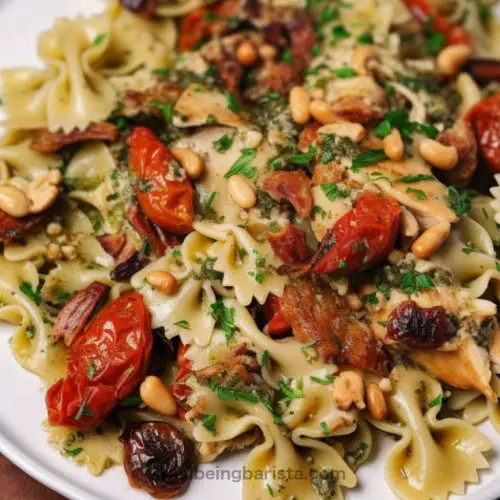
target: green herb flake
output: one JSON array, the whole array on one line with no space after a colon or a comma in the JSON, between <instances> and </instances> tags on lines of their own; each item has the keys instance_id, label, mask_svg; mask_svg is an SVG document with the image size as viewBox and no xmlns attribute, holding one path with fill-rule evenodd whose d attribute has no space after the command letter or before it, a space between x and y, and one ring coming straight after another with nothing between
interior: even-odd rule
<instances>
[{"instance_id":1,"label":"green herb flake","mask_svg":"<svg viewBox=\"0 0 500 500\"><path fill-rule=\"evenodd\" d=\"M310 376L310 380L321 385L327 385L331 384L335 380L335 376L331 374L329 374L323 378L318 377L314 376Z\"/></svg>"},{"instance_id":2,"label":"green herb flake","mask_svg":"<svg viewBox=\"0 0 500 500\"><path fill-rule=\"evenodd\" d=\"M296 384L297 389L292 389L291 384L283 379L278 382L278 387L281 393L282 399L289 400L296 399L300 399L304 398L304 392L303 392L301 380Z\"/></svg>"},{"instance_id":3,"label":"green herb flake","mask_svg":"<svg viewBox=\"0 0 500 500\"><path fill-rule=\"evenodd\" d=\"M416 196L418 200L419 200L423 201L428 199L428 198L424 191L418 189L408 188L407 188L406 192L410 194L412 194Z\"/></svg>"},{"instance_id":4,"label":"green herb flake","mask_svg":"<svg viewBox=\"0 0 500 500\"><path fill-rule=\"evenodd\" d=\"M335 7L330 6L323 8L322 11L321 10L317 23L317 27L320 28L330 22L337 19L339 15L339 10Z\"/></svg>"},{"instance_id":5,"label":"green herb flake","mask_svg":"<svg viewBox=\"0 0 500 500\"><path fill-rule=\"evenodd\" d=\"M466 254L477 253L483 253L481 249L479 248L468 245L461 250Z\"/></svg>"},{"instance_id":6,"label":"green herb flake","mask_svg":"<svg viewBox=\"0 0 500 500\"><path fill-rule=\"evenodd\" d=\"M232 146L234 141L235 140L228 135L229 134L225 134L222 136L217 140L213 142L213 148L216 152L220 153L224 153L229 150Z\"/></svg>"},{"instance_id":7,"label":"green herb flake","mask_svg":"<svg viewBox=\"0 0 500 500\"><path fill-rule=\"evenodd\" d=\"M148 192L152 189L152 185L147 182L146 180L142 179L141 179L138 184L138 190L143 193Z\"/></svg>"},{"instance_id":8,"label":"green herb flake","mask_svg":"<svg viewBox=\"0 0 500 500\"><path fill-rule=\"evenodd\" d=\"M320 424L321 429L324 436L327 437L329 436L330 432L328 426L326 422L322 421Z\"/></svg>"},{"instance_id":9,"label":"green herb flake","mask_svg":"<svg viewBox=\"0 0 500 500\"><path fill-rule=\"evenodd\" d=\"M249 392L231 389L226 387L222 385L219 385L212 381L209 381L209 388L217 395L218 399L224 401L228 401L232 400L244 402L255 403L259 403L259 398L254 394Z\"/></svg>"},{"instance_id":10,"label":"green herb flake","mask_svg":"<svg viewBox=\"0 0 500 500\"><path fill-rule=\"evenodd\" d=\"M374 293L365 295L362 297L362 301L365 303L373 305L375 305L379 304L379 300L377 297L377 295L375 291Z\"/></svg>"},{"instance_id":11,"label":"green herb flake","mask_svg":"<svg viewBox=\"0 0 500 500\"><path fill-rule=\"evenodd\" d=\"M64 450L65 454L71 457L75 457L82 453L83 452L83 448L79 447L79 448L72 449L64 448Z\"/></svg>"},{"instance_id":12,"label":"green herb flake","mask_svg":"<svg viewBox=\"0 0 500 500\"><path fill-rule=\"evenodd\" d=\"M470 197L470 190L465 189L463 190L458 190L455 186L451 185L448 190L448 195L447 197L449 206L453 209L457 216L460 217L466 215L472 208L472 203Z\"/></svg>"},{"instance_id":13,"label":"green herb flake","mask_svg":"<svg viewBox=\"0 0 500 500\"><path fill-rule=\"evenodd\" d=\"M338 78L344 79L351 78L357 76L357 72L352 68L346 67L342 67L344 68L340 68L333 70L334 75Z\"/></svg>"},{"instance_id":14,"label":"green herb flake","mask_svg":"<svg viewBox=\"0 0 500 500\"><path fill-rule=\"evenodd\" d=\"M190 323L186 320L181 320L175 323L174 324L174 325L180 328L188 330L192 328L191 327Z\"/></svg>"},{"instance_id":15,"label":"green herb flake","mask_svg":"<svg viewBox=\"0 0 500 500\"><path fill-rule=\"evenodd\" d=\"M438 53L444 46L446 42L445 36L441 33L434 33L425 41L425 47L429 54L434 55Z\"/></svg>"},{"instance_id":16,"label":"green herb flake","mask_svg":"<svg viewBox=\"0 0 500 500\"><path fill-rule=\"evenodd\" d=\"M338 184L332 183L326 183L319 185L323 193L324 193L328 200L333 201L340 197L341 198L347 198L350 194L350 190L346 189L339 188Z\"/></svg>"},{"instance_id":17,"label":"green herb flake","mask_svg":"<svg viewBox=\"0 0 500 500\"><path fill-rule=\"evenodd\" d=\"M304 166L310 163L316 154L317 148L310 144L308 151L305 153L296 153L290 156L288 160L291 163L298 166Z\"/></svg>"},{"instance_id":18,"label":"green herb flake","mask_svg":"<svg viewBox=\"0 0 500 500\"><path fill-rule=\"evenodd\" d=\"M423 181L436 181L436 179L432 176L428 175L418 174L419 175L411 176L404 176L397 180L396 182L407 183L417 183Z\"/></svg>"},{"instance_id":19,"label":"green herb flake","mask_svg":"<svg viewBox=\"0 0 500 500\"><path fill-rule=\"evenodd\" d=\"M269 363L270 355L268 350L265 350L262 355L261 362L261 363L263 366L267 366Z\"/></svg>"},{"instance_id":20,"label":"green herb flake","mask_svg":"<svg viewBox=\"0 0 500 500\"><path fill-rule=\"evenodd\" d=\"M216 299L216 302L210 305L210 312L216 323L215 327L221 329L225 334L228 342L234 335L236 328L234 322L235 309L226 307L222 299L220 297Z\"/></svg>"},{"instance_id":21,"label":"green herb flake","mask_svg":"<svg viewBox=\"0 0 500 500\"><path fill-rule=\"evenodd\" d=\"M120 404L121 407L138 407L143 403L142 398L138 395L134 395L126 398L121 401Z\"/></svg>"},{"instance_id":22,"label":"green herb flake","mask_svg":"<svg viewBox=\"0 0 500 500\"><path fill-rule=\"evenodd\" d=\"M293 63L293 55L291 51L290 50L286 50L282 53L281 58L282 62L286 63L284 64L292 65Z\"/></svg>"},{"instance_id":23,"label":"green herb flake","mask_svg":"<svg viewBox=\"0 0 500 500\"><path fill-rule=\"evenodd\" d=\"M172 72L172 69L170 68L157 68L152 70L153 74L158 77L163 78L170 76Z\"/></svg>"},{"instance_id":24,"label":"green herb flake","mask_svg":"<svg viewBox=\"0 0 500 500\"><path fill-rule=\"evenodd\" d=\"M371 33L366 32L359 35L356 39L357 43L360 44L372 44L375 42Z\"/></svg>"},{"instance_id":25,"label":"green herb flake","mask_svg":"<svg viewBox=\"0 0 500 500\"><path fill-rule=\"evenodd\" d=\"M267 483L266 482L266 487L270 496L272 497L274 496L274 492L271 486Z\"/></svg>"},{"instance_id":26,"label":"green herb flake","mask_svg":"<svg viewBox=\"0 0 500 500\"><path fill-rule=\"evenodd\" d=\"M85 404L87 403L83 403L79 408L74 418L77 421L81 420L84 416L89 418L94 416L94 414L92 410Z\"/></svg>"},{"instance_id":27,"label":"green herb flake","mask_svg":"<svg viewBox=\"0 0 500 500\"><path fill-rule=\"evenodd\" d=\"M332 44L334 44L338 41L350 38L351 34L351 33L346 30L344 26L340 25L333 27L331 31L332 39Z\"/></svg>"},{"instance_id":28,"label":"green herb flake","mask_svg":"<svg viewBox=\"0 0 500 500\"><path fill-rule=\"evenodd\" d=\"M100 33L102 34L98 34L94 39L92 43L92 47L97 47L101 45L107 41L108 37L108 33Z\"/></svg>"},{"instance_id":29,"label":"green herb flake","mask_svg":"<svg viewBox=\"0 0 500 500\"><path fill-rule=\"evenodd\" d=\"M421 291L434 288L434 284L432 280L428 275L419 273L411 272L406 272L401 278L400 287L401 291L407 295L412 295L417 294Z\"/></svg>"},{"instance_id":30,"label":"green herb flake","mask_svg":"<svg viewBox=\"0 0 500 500\"><path fill-rule=\"evenodd\" d=\"M242 175L248 178L254 177L257 171L255 167L251 167L250 164L255 158L257 153L255 149L247 148L242 150L242 154L236 161L229 170L224 176L224 178L228 179L234 175Z\"/></svg>"},{"instance_id":31,"label":"green herb flake","mask_svg":"<svg viewBox=\"0 0 500 500\"><path fill-rule=\"evenodd\" d=\"M92 361L88 363L87 368L87 378L90 380L94 379L96 375L96 367L93 361Z\"/></svg>"},{"instance_id":32,"label":"green herb flake","mask_svg":"<svg viewBox=\"0 0 500 500\"><path fill-rule=\"evenodd\" d=\"M216 415L205 415L202 419L202 423L205 428L215 436L217 433L215 428L216 420L217 419Z\"/></svg>"},{"instance_id":33,"label":"green herb flake","mask_svg":"<svg viewBox=\"0 0 500 500\"><path fill-rule=\"evenodd\" d=\"M161 110L166 121L170 123L172 121L173 115L173 104L171 103L167 103L157 100L153 100L149 102L149 106L155 108L156 108Z\"/></svg>"},{"instance_id":34,"label":"green herb flake","mask_svg":"<svg viewBox=\"0 0 500 500\"><path fill-rule=\"evenodd\" d=\"M372 150L360 153L353 161L351 168L353 172L359 172L360 169L386 160L387 158L382 148L376 150Z\"/></svg>"},{"instance_id":35,"label":"green herb flake","mask_svg":"<svg viewBox=\"0 0 500 500\"><path fill-rule=\"evenodd\" d=\"M40 305L41 303L41 299L40 290L38 287L35 291L30 284L26 282L23 282L19 287L20 291L23 293L32 300L35 304Z\"/></svg>"},{"instance_id":36,"label":"green herb flake","mask_svg":"<svg viewBox=\"0 0 500 500\"><path fill-rule=\"evenodd\" d=\"M232 111L237 114L240 110L240 107L238 102L235 96L232 92L228 91L225 92L225 93L227 101L227 107Z\"/></svg>"},{"instance_id":37,"label":"green herb flake","mask_svg":"<svg viewBox=\"0 0 500 500\"><path fill-rule=\"evenodd\" d=\"M385 327L383 328L387 327L387 321L381 321L376 324L380 325L381 327Z\"/></svg>"},{"instance_id":38,"label":"green herb flake","mask_svg":"<svg viewBox=\"0 0 500 500\"><path fill-rule=\"evenodd\" d=\"M442 396L442 394L435 398L435 399L428 403L428 407L431 408L441 405L443 397Z\"/></svg>"}]
</instances>

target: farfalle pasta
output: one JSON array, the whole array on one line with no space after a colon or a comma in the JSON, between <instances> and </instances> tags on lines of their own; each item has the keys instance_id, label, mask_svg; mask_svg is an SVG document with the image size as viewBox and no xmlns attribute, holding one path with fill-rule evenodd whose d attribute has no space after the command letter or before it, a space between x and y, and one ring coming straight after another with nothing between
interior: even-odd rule
<instances>
[{"instance_id":1,"label":"farfalle pasta","mask_svg":"<svg viewBox=\"0 0 500 500\"><path fill-rule=\"evenodd\" d=\"M60 20L38 38L42 68L5 69L1 75L7 131L0 146L0 319L17 327L10 342L16 361L43 381L47 414L39 416L51 446L95 476L116 465L123 466L131 485L159 498L179 496L187 489L198 464L210 464L237 450L246 450L241 496L245 499L344 499L361 481L356 473L374 458L385 462L385 480L396 496L406 499L431 500L466 494L468 485L478 483L493 445L475 426L487 420L500 430L500 333L497 308L500 298L498 146L500 103L497 54L498 30L491 2L461 0L450 5L430 0L329 2L150 1L112 0L102 14ZM378 450L379 430L396 439L387 453Z\"/></svg>"}]
</instances>

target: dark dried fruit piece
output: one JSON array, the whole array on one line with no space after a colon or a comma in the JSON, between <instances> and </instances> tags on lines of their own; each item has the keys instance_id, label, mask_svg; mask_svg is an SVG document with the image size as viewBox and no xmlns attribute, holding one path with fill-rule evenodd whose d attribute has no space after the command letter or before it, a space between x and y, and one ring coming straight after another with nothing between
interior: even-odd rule
<instances>
[{"instance_id":1,"label":"dark dried fruit piece","mask_svg":"<svg viewBox=\"0 0 500 500\"><path fill-rule=\"evenodd\" d=\"M111 278L116 281L126 281L132 277L136 273L142 269L146 264L146 260L142 254L137 250L130 258L123 262L117 265L111 274Z\"/></svg>"},{"instance_id":2,"label":"dark dried fruit piece","mask_svg":"<svg viewBox=\"0 0 500 500\"><path fill-rule=\"evenodd\" d=\"M110 142L114 142L118 136L118 128L113 124L107 122L91 123L84 131L76 129L68 133L61 131L52 132L47 129L43 129L38 131L32 141L30 147L35 151L42 153L55 153L66 146L89 140L101 140Z\"/></svg>"},{"instance_id":3,"label":"dark dried fruit piece","mask_svg":"<svg viewBox=\"0 0 500 500\"><path fill-rule=\"evenodd\" d=\"M126 8L134 13L142 15L146 17L152 17L155 13L158 1L159 0L120 0L120 3Z\"/></svg>"},{"instance_id":4,"label":"dark dried fruit piece","mask_svg":"<svg viewBox=\"0 0 500 500\"><path fill-rule=\"evenodd\" d=\"M111 287L97 281L95 281L77 293L63 308L58 315L53 331L53 337L57 340L63 337L65 345L70 346L73 342L84 330L91 317L95 311L106 299Z\"/></svg>"},{"instance_id":5,"label":"dark dried fruit piece","mask_svg":"<svg viewBox=\"0 0 500 500\"><path fill-rule=\"evenodd\" d=\"M130 423L121 437L125 453L124 466L130 485L144 490L156 498L169 498L179 495L186 490L191 480L196 467L196 457L193 443L183 434L169 424L160 422Z\"/></svg>"},{"instance_id":6,"label":"dark dried fruit piece","mask_svg":"<svg viewBox=\"0 0 500 500\"><path fill-rule=\"evenodd\" d=\"M415 301L409 300L402 303L391 312L388 322L387 328L388 334L391 339L405 344L410 347L436 349L440 347L456 333L457 327L450 319L442 305L429 308L421 308Z\"/></svg>"},{"instance_id":7,"label":"dark dried fruit piece","mask_svg":"<svg viewBox=\"0 0 500 500\"><path fill-rule=\"evenodd\" d=\"M474 78L474 80L481 84L487 84L496 81L500 81L500 61L496 59L478 58L473 58L469 60L464 69Z\"/></svg>"}]
</instances>

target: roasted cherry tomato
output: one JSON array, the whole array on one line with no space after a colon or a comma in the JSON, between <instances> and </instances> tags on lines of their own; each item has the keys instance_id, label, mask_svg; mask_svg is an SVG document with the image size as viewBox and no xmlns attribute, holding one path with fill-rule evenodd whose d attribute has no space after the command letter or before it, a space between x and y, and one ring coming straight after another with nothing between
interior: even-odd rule
<instances>
[{"instance_id":1,"label":"roasted cherry tomato","mask_svg":"<svg viewBox=\"0 0 500 500\"><path fill-rule=\"evenodd\" d=\"M347 274L357 270L367 269L380 262L392 250L399 226L401 209L397 201L390 197L368 192L359 196L353 209L340 218L325 236L312 260L311 269L312 273L334 273Z\"/></svg>"},{"instance_id":2,"label":"roasted cherry tomato","mask_svg":"<svg viewBox=\"0 0 500 500\"><path fill-rule=\"evenodd\" d=\"M291 326L283 317L281 310L280 297L270 294L264 306L264 315L268 323L268 332L270 336L280 336L290 332Z\"/></svg>"},{"instance_id":3,"label":"roasted cherry tomato","mask_svg":"<svg viewBox=\"0 0 500 500\"><path fill-rule=\"evenodd\" d=\"M147 217L153 222L162 228L175 233L186 233L191 231L193 222L194 210L194 191L190 180L185 177L176 178L175 170L178 166L176 161L169 149L159 141L150 129L143 127L136 127L128 139L128 145L130 149L129 160L138 178L137 198Z\"/></svg>"},{"instance_id":4,"label":"roasted cherry tomato","mask_svg":"<svg viewBox=\"0 0 500 500\"><path fill-rule=\"evenodd\" d=\"M49 388L46 395L49 424L54 425L64 425L82 429L89 429L101 424L119 401L127 397L144 377L150 361L153 341L150 322L150 315L140 294L133 292L120 297L98 313L87 329L70 347L68 358L68 369L66 377Z\"/></svg>"},{"instance_id":5,"label":"roasted cherry tomato","mask_svg":"<svg viewBox=\"0 0 500 500\"><path fill-rule=\"evenodd\" d=\"M176 375L176 381L182 380L185 376L191 372L191 364L190 360L186 357L186 353L189 349L189 345L185 345L181 344L178 349L177 356L177 363L179 370Z\"/></svg>"},{"instance_id":6,"label":"roasted cherry tomato","mask_svg":"<svg viewBox=\"0 0 500 500\"><path fill-rule=\"evenodd\" d=\"M467 115L466 119L470 124L476 135L481 156L493 174L500 173L500 94L498 93L482 100L471 109Z\"/></svg>"},{"instance_id":7,"label":"roasted cherry tomato","mask_svg":"<svg viewBox=\"0 0 500 500\"><path fill-rule=\"evenodd\" d=\"M429 0L405 0L406 5L414 17L419 21L423 23L430 21L432 22L432 30L445 36L448 45L459 44L471 44L471 38L469 33L462 27L454 25L447 21L445 17L441 14L436 6Z\"/></svg>"}]
</instances>

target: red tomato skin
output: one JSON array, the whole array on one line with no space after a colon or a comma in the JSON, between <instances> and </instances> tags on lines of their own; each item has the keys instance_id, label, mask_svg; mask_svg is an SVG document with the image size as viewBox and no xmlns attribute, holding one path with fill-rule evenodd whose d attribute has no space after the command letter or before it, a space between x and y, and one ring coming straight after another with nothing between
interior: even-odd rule
<instances>
[{"instance_id":1,"label":"red tomato skin","mask_svg":"<svg viewBox=\"0 0 500 500\"><path fill-rule=\"evenodd\" d=\"M466 44L471 45L471 35L463 28L449 23L443 15L441 15L437 7L428 0L405 0L406 5L414 17L419 21L424 23L430 19L433 21L432 30L435 32L445 35L447 45L460 44Z\"/></svg>"},{"instance_id":2,"label":"red tomato skin","mask_svg":"<svg viewBox=\"0 0 500 500\"><path fill-rule=\"evenodd\" d=\"M68 369L66 377L49 388L46 395L49 424L54 425L64 425L82 429L94 428L102 423L118 402L128 396L145 376L150 361L153 343L149 313L140 294L133 292L120 297L98 313L87 329L70 347L68 357ZM83 415L77 415L83 404L86 410Z\"/></svg>"},{"instance_id":3,"label":"red tomato skin","mask_svg":"<svg viewBox=\"0 0 500 500\"><path fill-rule=\"evenodd\" d=\"M204 19L207 12L210 12L205 8L198 8L182 18L180 25L180 30L178 47L180 52L184 52L193 50L199 41L203 39L207 35L209 26L207 21Z\"/></svg>"},{"instance_id":4,"label":"red tomato skin","mask_svg":"<svg viewBox=\"0 0 500 500\"><path fill-rule=\"evenodd\" d=\"M378 263L389 254L393 247L399 227L401 210L397 201L387 196L368 192L359 196L353 209L340 218L324 237L312 261L311 268L311 273L331 273L348 274L354 271L367 269Z\"/></svg>"},{"instance_id":5,"label":"red tomato skin","mask_svg":"<svg viewBox=\"0 0 500 500\"><path fill-rule=\"evenodd\" d=\"M167 180L166 176L169 172L170 165L174 164L176 161L169 149L160 141L156 137L152 131L145 127L135 127L127 141L130 150L129 161L139 180L148 186L148 190L142 191L136 188L136 194L140 205L148 218L163 229L175 233L185 234L192 230L194 214L194 191L190 180L186 178L180 181Z\"/></svg>"},{"instance_id":6,"label":"red tomato skin","mask_svg":"<svg viewBox=\"0 0 500 500\"><path fill-rule=\"evenodd\" d=\"M480 153L483 159L493 174L500 173L500 95L498 93L482 100L471 109L466 116L466 120L471 126L475 133L478 143Z\"/></svg>"},{"instance_id":7,"label":"red tomato skin","mask_svg":"<svg viewBox=\"0 0 500 500\"><path fill-rule=\"evenodd\" d=\"M291 331L291 326L285 319L281 311L280 297L270 294L264 306L264 315L269 323L267 324L268 330L268 334L271 336L281 336Z\"/></svg>"}]
</instances>

